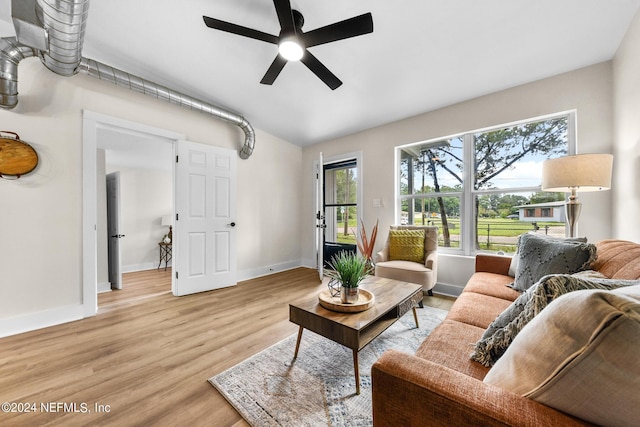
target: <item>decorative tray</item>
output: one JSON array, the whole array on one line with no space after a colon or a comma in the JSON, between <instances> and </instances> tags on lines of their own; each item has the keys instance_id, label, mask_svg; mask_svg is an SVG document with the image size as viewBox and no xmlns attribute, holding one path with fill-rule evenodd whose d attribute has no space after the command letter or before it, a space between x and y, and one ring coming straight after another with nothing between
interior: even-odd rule
<instances>
[{"instance_id":1,"label":"decorative tray","mask_svg":"<svg viewBox=\"0 0 640 427\"><path fill-rule=\"evenodd\" d=\"M351 313L362 312L372 307L375 302L375 296L370 291L360 288L357 302L348 304L341 302L340 296L332 297L329 290L327 289L319 293L319 304L323 307L330 310L340 312Z\"/></svg>"}]
</instances>

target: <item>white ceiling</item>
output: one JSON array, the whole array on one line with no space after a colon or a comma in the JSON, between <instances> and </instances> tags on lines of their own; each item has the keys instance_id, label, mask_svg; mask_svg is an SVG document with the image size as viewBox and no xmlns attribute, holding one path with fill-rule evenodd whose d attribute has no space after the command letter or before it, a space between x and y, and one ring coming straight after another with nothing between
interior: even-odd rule
<instances>
[{"instance_id":1,"label":"white ceiling","mask_svg":"<svg viewBox=\"0 0 640 427\"><path fill-rule=\"evenodd\" d=\"M304 14L306 31L369 12L373 15L374 33L311 48L311 52L345 83L333 92L301 63L288 63L272 87L258 83L278 52L275 45L207 28L201 17L205 15L277 35L280 26L271 0L93 0L90 6L83 55L243 115L253 126L298 145L305 146L411 116L493 92L611 59L640 5L640 0L459 0L455 1L427 0L388 1L291 0L292 6ZM10 23L10 0L0 0L0 36L14 36Z\"/></svg>"}]
</instances>

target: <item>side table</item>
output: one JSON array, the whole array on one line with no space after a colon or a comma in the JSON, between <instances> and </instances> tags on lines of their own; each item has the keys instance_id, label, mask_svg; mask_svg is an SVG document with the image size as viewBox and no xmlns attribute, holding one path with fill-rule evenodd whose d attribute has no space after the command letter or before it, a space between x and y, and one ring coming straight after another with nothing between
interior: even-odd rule
<instances>
[{"instance_id":1,"label":"side table","mask_svg":"<svg viewBox=\"0 0 640 427\"><path fill-rule=\"evenodd\" d=\"M164 270L166 271L168 263L172 258L172 243L168 243L160 242L158 243L159 247L159 259L160 257L158 268L157 266L158 270L164 260L165 266Z\"/></svg>"}]
</instances>

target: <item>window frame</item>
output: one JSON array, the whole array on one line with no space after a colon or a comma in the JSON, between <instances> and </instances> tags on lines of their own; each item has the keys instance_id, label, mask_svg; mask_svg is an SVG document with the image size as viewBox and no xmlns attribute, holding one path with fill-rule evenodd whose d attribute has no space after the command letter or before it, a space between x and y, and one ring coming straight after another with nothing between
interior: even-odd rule
<instances>
[{"instance_id":1,"label":"window frame","mask_svg":"<svg viewBox=\"0 0 640 427\"><path fill-rule=\"evenodd\" d=\"M548 120L561 117L567 117L567 155L574 155L577 151L577 113L575 109L554 113L486 127L398 146L394 149L395 173L395 221L399 224L401 220L402 210L402 202L406 200L412 201L424 198L435 198L434 194L444 197L460 197L460 242L459 247L448 247L438 249L446 253L467 256L471 256L481 252L495 252L475 248L475 244L477 232L475 225L476 209L474 201L476 197L494 194L541 192L541 185L524 187L517 187L474 190L474 135L529 123ZM452 192L413 194L402 195L401 182L400 176L402 156L402 151L415 146L421 146L440 143L454 138L460 138L463 142L463 183L461 192Z\"/></svg>"}]
</instances>

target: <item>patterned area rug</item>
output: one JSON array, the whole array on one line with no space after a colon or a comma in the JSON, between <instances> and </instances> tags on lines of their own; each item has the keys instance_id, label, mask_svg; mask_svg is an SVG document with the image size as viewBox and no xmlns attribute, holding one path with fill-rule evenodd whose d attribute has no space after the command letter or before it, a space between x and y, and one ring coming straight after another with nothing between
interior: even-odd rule
<instances>
[{"instance_id":1,"label":"patterned area rug","mask_svg":"<svg viewBox=\"0 0 640 427\"><path fill-rule=\"evenodd\" d=\"M361 395L355 395L355 382L351 350L308 330L304 331L297 360L293 360L297 333L208 380L252 426L372 426L371 379L370 374L372 364L388 349L395 349L413 354L424 338L446 317L446 311L428 307L417 309L420 327L416 329L412 312L409 312L358 353L361 381Z\"/></svg>"}]
</instances>

